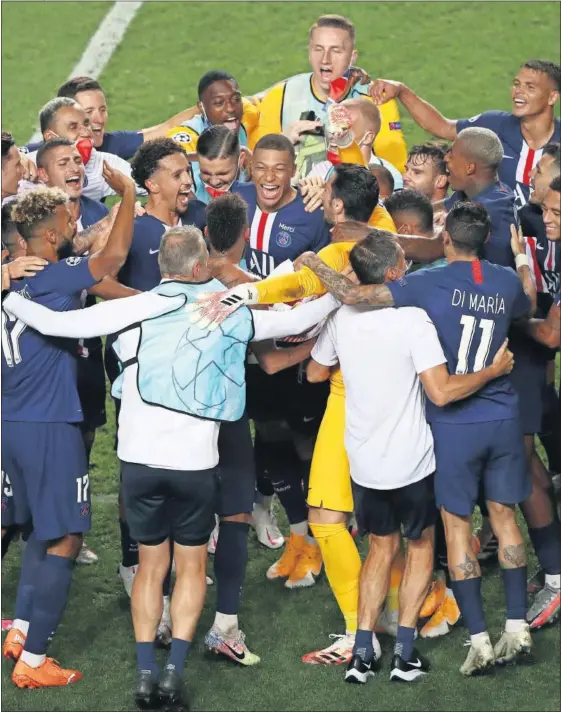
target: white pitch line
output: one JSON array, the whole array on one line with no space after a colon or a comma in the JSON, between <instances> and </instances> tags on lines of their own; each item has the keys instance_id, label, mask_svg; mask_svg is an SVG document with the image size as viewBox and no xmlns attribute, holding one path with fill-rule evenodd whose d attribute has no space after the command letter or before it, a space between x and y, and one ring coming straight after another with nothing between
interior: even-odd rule
<instances>
[{"instance_id":1,"label":"white pitch line","mask_svg":"<svg viewBox=\"0 0 561 712\"><path fill-rule=\"evenodd\" d=\"M67 79L78 76L86 76L96 79L100 76L110 60L113 53L122 40L130 23L144 2L140 1L115 2L100 24L97 30L90 40L80 59L71 72ZM38 129L30 139L29 143L41 140L41 134Z\"/></svg>"}]
</instances>

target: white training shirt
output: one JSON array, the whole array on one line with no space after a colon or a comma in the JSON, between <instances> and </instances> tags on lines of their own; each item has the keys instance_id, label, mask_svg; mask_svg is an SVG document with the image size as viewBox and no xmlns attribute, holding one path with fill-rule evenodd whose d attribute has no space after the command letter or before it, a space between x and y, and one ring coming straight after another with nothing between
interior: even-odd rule
<instances>
[{"instance_id":1,"label":"white training shirt","mask_svg":"<svg viewBox=\"0 0 561 712\"><path fill-rule=\"evenodd\" d=\"M103 161L107 162L109 166L119 171L128 177L131 177L131 167L129 163L120 157L114 154L98 151L94 148L91 153L90 159L85 166L85 180L82 195L90 198L94 200L99 201L106 197L116 194L114 190L109 186L103 177ZM36 164L36 159L37 151L28 154L28 157ZM147 195L146 191L137 185L137 194L142 195Z\"/></svg>"},{"instance_id":2,"label":"white training shirt","mask_svg":"<svg viewBox=\"0 0 561 712\"><path fill-rule=\"evenodd\" d=\"M170 411L160 407L146 404L141 400L137 386L137 363L125 369L118 430L118 457L122 460L164 469L189 470L204 470L217 466L219 458L217 444L219 423ZM66 312L56 312L14 293L10 293L3 303L3 309L45 335L73 338L88 338L115 333L131 325L177 308L184 304L184 299L165 297L152 292L145 292L135 296L104 302L88 308ZM276 312L252 310L255 334L253 340L258 341L298 334L311 328L340 305L330 294L302 305L290 311ZM136 355L138 329L133 329L119 336L119 348L123 361ZM191 313L185 313L186 320L190 319Z\"/></svg>"},{"instance_id":3,"label":"white training shirt","mask_svg":"<svg viewBox=\"0 0 561 712\"><path fill-rule=\"evenodd\" d=\"M350 464L351 477L357 483L368 488L384 490L395 489L417 482L435 471L435 462L432 433L425 417L424 391L417 374L446 362L434 325L424 310L410 307L397 309L390 308L377 310L345 306L329 317L311 354L315 361L326 366L340 364L346 392L346 420L345 443Z\"/></svg>"}]
</instances>

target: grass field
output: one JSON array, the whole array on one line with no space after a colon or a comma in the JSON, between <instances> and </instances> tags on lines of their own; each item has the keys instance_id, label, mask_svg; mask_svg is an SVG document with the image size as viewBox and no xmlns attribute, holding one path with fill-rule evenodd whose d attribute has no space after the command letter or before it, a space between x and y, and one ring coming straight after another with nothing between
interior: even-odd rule
<instances>
[{"instance_id":1,"label":"grass field","mask_svg":"<svg viewBox=\"0 0 561 712\"><path fill-rule=\"evenodd\" d=\"M450 117L468 116L490 108L509 109L509 80L521 62L535 56L559 61L559 7L557 3L512 2L396 3L248 3L148 2L143 5L101 78L110 103L110 127L136 129L153 125L194 102L197 80L207 70L223 66L237 76L245 93L255 92L290 74L307 70L306 30L319 13L336 12L348 15L357 24L359 64L373 74L406 81ZM251 648L262 656L262 665L247 670L203 655L202 634L210 625L215 600L211 587L186 675L194 710L482 710L560 710L560 651L559 628L535 635L536 666L498 671L492 678L463 680L457 670L464 656L465 628L435 642L420 641L418 648L430 658L434 672L418 686L391 687L385 673L364 689L342 684L342 670L305 666L298 661L302 654L327 643L328 633L342 632L342 621L324 578L314 588L293 592L265 580L265 571L277 555L260 547L251 534L250 557L241 620ZM50 651L54 657L85 672L84 680L70 690L16 691L9 681L10 666L2 665L2 706L7 710L93 710L100 712L132 709L130 691L135 677L135 654L128 602L116 574L119 557L116 494L119 473L112 449L114 415L109 402L108 425L99 431L93 455L94 529L87 541L100 557L99 565L77 569L69 607ZM38 111L68 75L110 5L97 2L11 2L2 4L2 129L12 131L20 143L27 140L35 128ZM504 603L498 570L485 571L484 590L489 626L494 638L501 632ZM18 546L12 546L2 570L2 616L12 615L19 563ZM424 134L403 116L408 143L421 139ZM382 640L387 665L392 641Z\"/></svg>"}]
</instances>

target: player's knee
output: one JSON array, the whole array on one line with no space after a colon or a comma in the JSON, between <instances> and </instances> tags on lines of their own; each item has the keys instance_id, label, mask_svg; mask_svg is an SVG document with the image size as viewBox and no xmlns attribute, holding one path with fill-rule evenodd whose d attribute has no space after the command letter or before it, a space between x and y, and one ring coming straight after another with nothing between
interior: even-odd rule
<instances>
[{"instance_id":1,"label":"player's knee","mask_svg":"<svg viewBox=\"0 0 561 712\"><path fill-rule=\"evenodd\" d=\"M456 537L464 535L471 535L471 516L463 516L451 513L441 507L441 514L447 539L449 536Z\"/></svg>"},{"instance_id":2,"label":"player's knee","mask_svg":"<svg viewBox=\"0 0 561 712\"><path fill-rule=\"evenodd\" d=\"M83 540L83 534L80 533L76 534L68 534L56 540L50 542L47 548L47 553L53 555L74 560L77 558L81 548Z\"/></svg>"},{"instance_id":3,"label":"player's knee","mask_svg":"<svg viewBox=\"0 0 561 712\"><path fill-rule=\"evenodd\" d=\"M230 521L244 523L251 524L252 518L251 513L242 513L221 517L220 518L221 521Z\"/></svg>"},{"instance_id":4,"label":"player's knee","mask_svg":"<svg viewBox=\"0 0 561 712\"><path fill-rule=\"evenodd\" d=\"M322 507L309 507L308 512L308 520L310 524L335 524L346 523L348 517L347 513L326 509Z\"/></svg>"},{"instance_id":5,"label":"player's knee","mask_svg":"<svg viewBox=\"0 0 561 712\"><path fill-rule=\"evenodd\" d=\"M395 532L389 535L381 536L370 534L369 540L370 546L370 555L377 559L392 561L400 550L400 532Z\"/></svg>"},{"instance_id":6,"label":"player's knee","mask_svg":"<svg viewBox=\"0 0 561 712\"><path fill-rule=\"evenodd\" d=\"M499 528L516 524L515 505L505 504L495 502L487 501L488 511L489 509L489 515L493 528L496 532L498 527Z\"/></svg>"}]
</instances>

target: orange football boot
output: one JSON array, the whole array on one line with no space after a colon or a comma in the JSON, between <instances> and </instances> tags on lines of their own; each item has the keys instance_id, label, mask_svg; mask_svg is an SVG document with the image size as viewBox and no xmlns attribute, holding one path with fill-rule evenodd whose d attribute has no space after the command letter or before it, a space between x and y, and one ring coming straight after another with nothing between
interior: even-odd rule
<instances>
[{"instance_id":1,"label":"orange football boot","mask_svg":"<svg viewBox=\"0 0 561 712\"><path fill-rule=\"evenodd\" d=\"M51 658L47 657L39 667L33 668L20 659L17 663L12 674L12 681L17 687L33 689L38 688L66 686L77 682L82 679L83 675L78 670L65 669L61 668L59 662Z\"/></svg>"},{"instance_id":2,"label":"orange football boot","mask_svg":"<svg viewBox=\"0 0 561 712\"><path fill-rule=\"evenodd\" d=\"M4 642L2 651L4 658L16 661L18 660L23 650L26 639L26 635L20 630L13 628L8 633Z\"/></svg>"}]
</instances>

